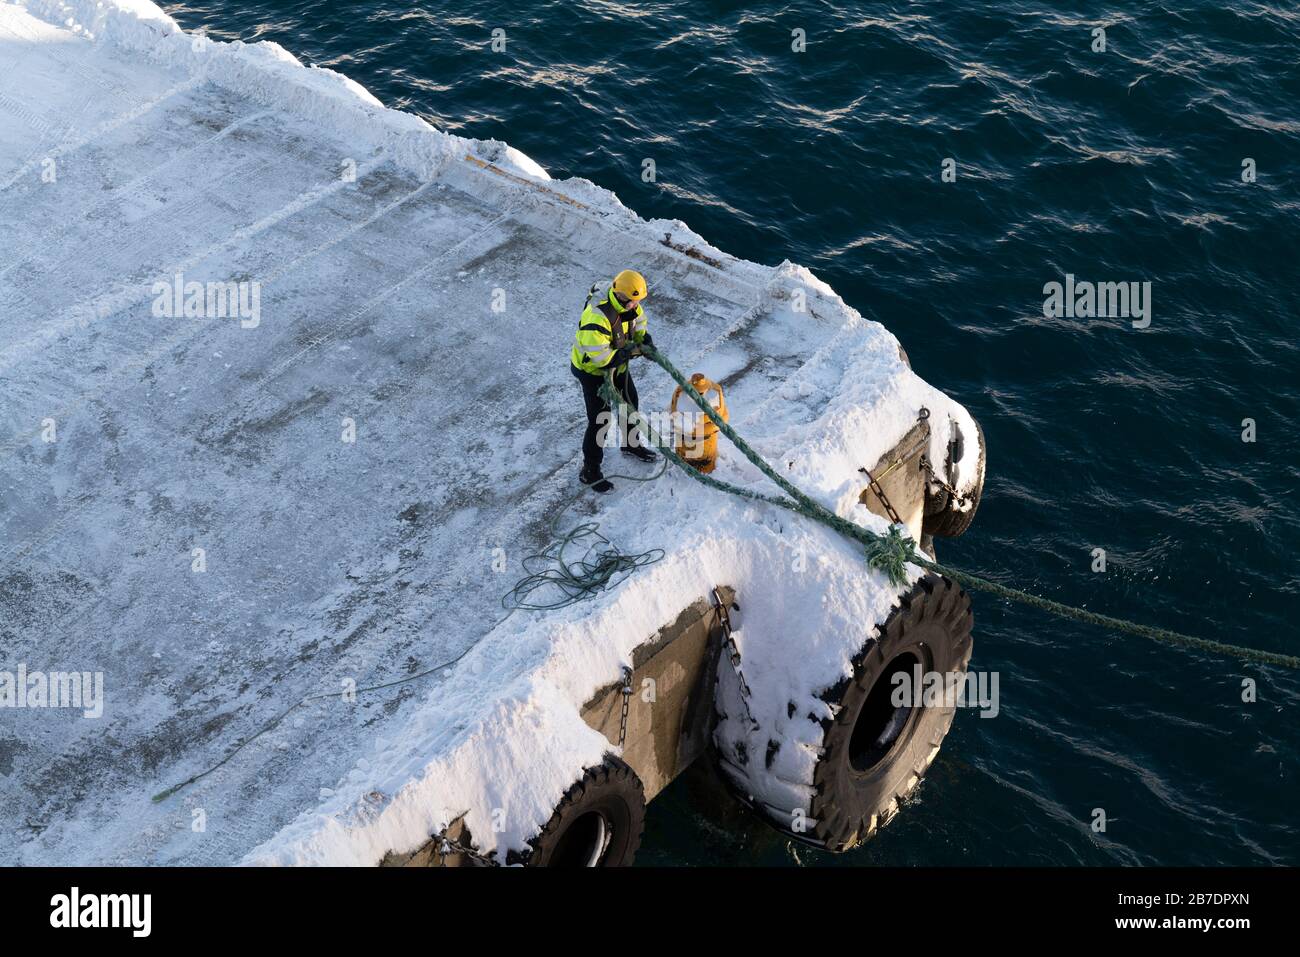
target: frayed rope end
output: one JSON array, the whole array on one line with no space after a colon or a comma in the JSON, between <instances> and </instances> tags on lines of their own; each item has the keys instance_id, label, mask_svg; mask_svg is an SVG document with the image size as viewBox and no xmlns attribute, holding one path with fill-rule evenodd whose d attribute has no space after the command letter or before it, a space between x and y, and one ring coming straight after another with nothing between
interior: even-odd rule
<instances>
[{"instance_id":1,"label":"frayed rope end","mask_svg":"<svg viewBox=\"0 0 1300 957\"><path fill-rule=\"evenodd\" d=\"M910 537L902 534L898 525L891 525L887 534L875 538L865 546L868 566L885 574L892 585L899 586L905 583L907 578L906 566L915 553L915 543Z\"/></svg>"}]
</instances>

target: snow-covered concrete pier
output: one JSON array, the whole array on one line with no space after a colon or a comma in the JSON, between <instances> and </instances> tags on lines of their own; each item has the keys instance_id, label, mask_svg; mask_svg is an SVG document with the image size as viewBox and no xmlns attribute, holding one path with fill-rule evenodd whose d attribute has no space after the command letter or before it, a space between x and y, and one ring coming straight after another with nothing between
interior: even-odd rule
<instances>
[{"instance_id":1,"label":"snow-covered concrete pier","mask_svg":"<svg viewBox=\"0 0 1300 957\"><path fill-rule=\"evenodd\" d=\"M869 631L899 605L898 592L865 568L856 549L815 525L711 492L674 473L595 502L577 487L581 406L566 355L587 288L631 264L648 276L653 337L682 366L725 383L736 426L793 481L839 513L883 532L888 522L859 503L862 467L882 460L930 409L929 457L942 464L956 429L973 445L976 428L964 409L910 371L894 338L801 267L737 261L676 222L644 221L587 180L552 181L531 159L501 143L463 140L389 109L340 74L304 67L275 44L220 44L187 35L147 0L0 2L0 651L0 668L103 674L103 716L47 707L0 710L0 861L7 863L378 863L386 854L411 852L456 819L466 820L481 853L523 850L581 770L601 761L611 742L582 718L581 707L631 665L636 647L719 584L747 598L738 651L761 665L747 679L773 720L847 676ZM585 603L556 612L505 612L500 601L563 509L562 527L593 519L625 553L664 548L666 559ZM665 408L672 384L648 365L637 369L644 409ZM718 476L765 488L761 475L723 446ZM951 478L964 490L978 481L974 453L953 464ZM304 697L307 701L235 754L232 749ZM220 765L165 802L152 794Z\"/></svg>"}]
</instances>

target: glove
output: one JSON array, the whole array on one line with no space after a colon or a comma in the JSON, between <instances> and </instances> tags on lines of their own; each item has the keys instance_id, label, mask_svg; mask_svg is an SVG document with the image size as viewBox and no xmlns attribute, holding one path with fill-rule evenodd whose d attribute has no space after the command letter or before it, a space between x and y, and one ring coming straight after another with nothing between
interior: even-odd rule
<instances>
[{"instance_id":1,"label":"glove","mask_svg":"<svg viewBox=\"0 0 1300 957\"><path fill-rule=\"evenodd\" d=\"M624 364L631 358L639 353L635 351L636 347L630 344L623 346L616 350L609 363L611 368L616 368Z\"/></svg>"},{"instance_id":2,"label":"glove","mask_svg":"<svg viewBox=\"0 0 1300 957\"><path fill-rule=\"evenodd\" d=\"M652 337L650 333L646 332L642 340L642 345L651 347L652 349L654 346L654 342Z\"/></svg>"}]
</instances>

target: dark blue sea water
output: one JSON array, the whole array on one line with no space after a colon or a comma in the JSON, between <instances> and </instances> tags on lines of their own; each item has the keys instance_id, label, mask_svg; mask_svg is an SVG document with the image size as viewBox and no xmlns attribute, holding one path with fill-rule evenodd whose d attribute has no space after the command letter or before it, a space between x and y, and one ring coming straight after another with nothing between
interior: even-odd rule
<instances>
[{"instance_id":1,"label":"dark blue sea water","mask_svg":"<svg viewBox=\"0 0 1300 957\"><path fill-rule=\"evenodd\" d=\"M1068 602L1229 642L1300 653L1300 507L1300 68L1300 8L1293 2L1037 2L885 3L557 2L357 3L212 0L166 7L185 26L224 39L274 39L306 61L347 73L384 100L451 132L510 141L558 176L583 175L612 190L644 216L680 217L717 246L754 261L803 263L900 338L921 375L952 393L981 420L989 447L989 478L979 516L966 538L940 544L941 559ZM975 668L1000 672L1001 715L988 721L963 711L917 798L873 843L840 859L793 846L740 813L721 813L699 777L683 779L652 805L640 862L702 864L1300 864L1300 676L1120 637L977 595ZM1139 331L1123 320L1043 317L1043 285L1068 273L1089 281L1151 281L1151 327ZM1108 551L1107 573L1090 571L1092 548ZM506 54L490 52L492 29L506 30ZM656 160L658 183L641 181L642 159ZM941 161L956 160L956 182L940 182ZM1105 26L1107 51L1093 52L1093 26ZM1256 680L1258 701L1242 702L1243 678ZM1106 833L1092 832L1093 808L1106 809ZM806 31L807 52L792 52L793 30ZM1245 418L1254 419L1258 440L1242 442ZM1254 159L1256 182L1242 182L1244 159Z\"/></svg>"}]
</instances>

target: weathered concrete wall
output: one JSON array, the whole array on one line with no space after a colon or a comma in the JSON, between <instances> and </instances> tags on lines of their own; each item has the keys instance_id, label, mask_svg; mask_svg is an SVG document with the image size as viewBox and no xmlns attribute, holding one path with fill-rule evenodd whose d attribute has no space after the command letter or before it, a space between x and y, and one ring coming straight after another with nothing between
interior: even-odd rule
<instances>
[{"instance_id":1,"label":"weathered concrete wall","mask_svg":"<svg viewBox=\"0 0 1300 957\"><path fill-rule=\"evenodd\" d=\"M623 760L632 767L642 782L649 801L706 749L711 728L715 668L722 636L721 621L711 598L701 598L684 610L674 622L659 631L634 652L627 730ZM597 692L582 710L583 719L617 746L619 738L624 683L614 682ZM726 604L734 601L734 592L728 587L719 587L719 595Z\"/></svg>"},{"instance_id":2,"label":"weathered concrete wall","mask_svg":"<svg viewBox=\"0 0 1300 957\"><path fill-rule=\"evenodd\" d=\"M719 615L710 598L701 598L686 608L673 622L656 632L634 651L627 733L623 758L642 780L649 801L707 748L713 716L713 689L722 631ZM607 736L614 752L619 740L624 682L616 681L596 692L582 710L584 721ZM451 848L450 853L442 854L443 836L436 836L413 852L386 855L380 866L430 867L447 866L474 866L477 862ZM462 818L450 825L445 836L462 845L473 846ZM717 590L724 603L734 601L734 591L723 586Z\"/></svg>"},{"instance_id":3,"label":"weathered concrete wall","mask_svg":"<svg viewBox=\"0 0 1300 957\"><path fill-rule=\"evenodd\" d=\"M922 420L916 424L895 447L885 454L878 462L868 466L915 541L922 542L922 525L924 508L926 479L919 463L927 448L930 431L928 424ZM864 487L859 500L874 513L889 520L888 511L867 484L867 475L862 475Z\"/></svg>"},{"instance_id":4,"label":"weathered concrete wall","mask_svg":"<svg viewBox=\"0 0 1300 957\"><path fill-rule=\"evenodd\" d=\"M478 866L478 862L474 861L466 854L458 852L455 845L466 847L473 847L472 837L463 818L458 818L449 825L444 835L436 836L416 850L402 854L387 853L379 865L385 867L445 867ZM445 844L448 853L442 853Z\"/></svg>"}]
</instances>

